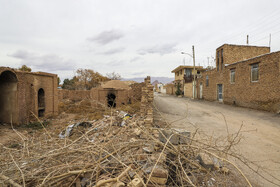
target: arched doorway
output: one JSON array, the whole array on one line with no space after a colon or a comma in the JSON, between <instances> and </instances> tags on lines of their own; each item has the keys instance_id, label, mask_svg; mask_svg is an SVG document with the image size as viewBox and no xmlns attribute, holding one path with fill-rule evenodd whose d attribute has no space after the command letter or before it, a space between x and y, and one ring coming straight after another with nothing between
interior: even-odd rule
<instances>
[{"instance_id":1,"label":"arched doorway","mask_svg":"<svg viewBox=\"0 0 280 187\"><path fill-rule=\"evenodd\" d=\"M107 97L107 101L108 107L112 107L115 108L116 106L116 95L113 93L108 93Z\"/></svg>"},{"instance_id":2,"label":"arched doorway","mask_svg":"<svg viewBox=\"0 0 280 187\"><path fill-rule=\"evenodd\" d=\"M16 122L16 124L18 119L17 108L17 83L18 81L16 75L11 71L7 70L7 71L2 72L0 76L0 123L7 123Z\"/></svg>"},{"instance_id":3,"label":"arched doorway","mask_svg":"<svg viewBox=\"0 0 280 187\"><path fill-rule=\"evenodd\" d=\"M45 112L45 94L43 89L41 87L38 91L38 117L43 117Z\"/></svg>"}]
</instances>

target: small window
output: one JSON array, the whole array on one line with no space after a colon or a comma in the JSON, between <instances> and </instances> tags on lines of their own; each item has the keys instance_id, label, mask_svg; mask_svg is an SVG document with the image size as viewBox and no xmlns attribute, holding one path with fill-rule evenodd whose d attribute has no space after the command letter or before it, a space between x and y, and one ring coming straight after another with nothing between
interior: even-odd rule
<instances>
[{"instance_id":1,"label":"small window","mask_svg":"<svg viewBox=\"0 0 280 187\"><path fill-rule=\"evenodd\" d=\"M176 76L179 76L179 72L175 73L178 75Z\"/></svg>"},{"instance_id":2,"label":"small window","mask_svg":"<svg viewBox=\"0 0 280 187\"><path fill-rule=\"evenodd\" d=\"M235 83L235 69L231 69L230 72L230 81L231 83Z\"/></svg>"},{"instance_id":3,"label":"small window","mask_svg":"<svg viewBox=\"0 0 280 187\"><path fill-rule=\"evenodd\" d=\"M192 74L191 69L185 69L186 78L187 77L191 77Z\"/></svg>"},{"instance_id":4,"label":"small window","mask_svg":"<svg viewBox=\"0 0 280 187\"><path fill-rule=\"evenodd\" d=\"M257 82L259 79L259 65L257 62L256 64L252 64L251 67L251 82Z\"/></svg>"},{"instance_id":5,"label":"small window","mask_svg":"<svg viewBox=\"0 0 280 187\"><path fill-rule=\"evenodd\" d=\"M206 79L206 85L208 88L209 82L209 78L207 74Z\"/></svg>"}]
</instances>

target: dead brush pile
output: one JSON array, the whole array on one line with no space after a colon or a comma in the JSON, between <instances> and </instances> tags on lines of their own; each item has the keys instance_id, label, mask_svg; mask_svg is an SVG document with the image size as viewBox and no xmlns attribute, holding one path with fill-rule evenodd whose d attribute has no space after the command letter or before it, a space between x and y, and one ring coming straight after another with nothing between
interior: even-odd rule
<instances>
[{"instance_id":1,"label":"dead brush pile","mask_svg":"<svg viewBox=\"0 0 280 187\"><path fill-rule=\"evenodd\" d=\"M78 124L84 124L73 128L71 135L62 139L58 137L58 133L50 126L35 134L28 136L24 136L19 132L15 130L22 140L17 148L9 148L2 145L0 148L0 184L11 184L15 186L120 186L133 186L137 187L148 186L245 186L246 178L241 171L233 164L226 160L226 156L224 151L227 147L220 148L205 144L195 140L195 134L191 134L187 132L160 128L161 127L145 127L142 119L136 115L128 119L123 117L122 112L112 112L111 116L105 116L102 119ZM209 164L206 157L213 160ZM64 125L60 130L66 129Z\"/></svg>"}]
</instances>

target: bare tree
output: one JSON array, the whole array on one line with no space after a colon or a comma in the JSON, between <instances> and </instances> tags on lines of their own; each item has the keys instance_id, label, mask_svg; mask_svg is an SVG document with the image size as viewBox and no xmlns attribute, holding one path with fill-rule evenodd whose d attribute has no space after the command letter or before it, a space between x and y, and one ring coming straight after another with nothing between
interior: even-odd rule
<instances>
[{"instance_id":1,"label":"bare tree","mask_svg":"<svg viewBox=\"0 0 280 187\"><path fill-rule=\"evenodd\" d=\"M114 80L121 80L121 78L122 78L120 74L113 72L111 73L107 73L106 75L109 79Z\"/></svg>"}]
</instances>

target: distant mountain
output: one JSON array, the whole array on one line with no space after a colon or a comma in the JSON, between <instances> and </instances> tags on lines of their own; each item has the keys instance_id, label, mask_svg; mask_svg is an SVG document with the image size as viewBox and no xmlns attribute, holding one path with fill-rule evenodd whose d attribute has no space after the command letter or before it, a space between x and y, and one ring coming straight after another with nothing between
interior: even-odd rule
<instances>
[{"instance_id":1,"label":"distant mountain","mask_svg":"<svg viewBox=\"0 0 280 187\"><path fill-rule=\"evenodd\" d=\"M157 80L159 82L165 84L170 83L175 80L173 79L175 78L165 77L151 77L151 83ZM141 83L139 82L144 82L144 78L146 77L137 77L135 78L124 78L121 80L126 81L133 81L137 82Z\"/></svg>"},{"instance_id":2,"label":"distant mountain","mask_svg":"<svg viewBox=\"0 0 280 187\"><path fill-rule=\"evenodd\" d=\"M154 87L156 84L159 84L159 82L160 81L156 80L151 83Z\"/></svg>"}]
</instances>

